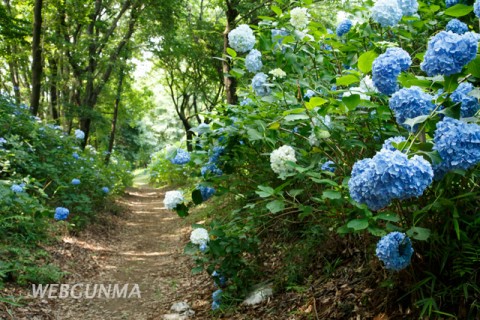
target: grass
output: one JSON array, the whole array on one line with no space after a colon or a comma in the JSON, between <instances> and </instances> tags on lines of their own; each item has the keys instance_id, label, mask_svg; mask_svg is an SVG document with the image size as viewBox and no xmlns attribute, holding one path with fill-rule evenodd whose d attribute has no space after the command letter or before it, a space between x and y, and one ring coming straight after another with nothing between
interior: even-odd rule
<instances>
[{"instance_id":1,"label":"grass","mask_svg":"<svg viewBox=\"0 0 480 320\"><path fill-rule=\"evenodd\" d=\"M147 169L136 169L134 172L133 186L136 187L138 187L145 186L149 184L150 177Z\"/></svg>"}]
</instances>

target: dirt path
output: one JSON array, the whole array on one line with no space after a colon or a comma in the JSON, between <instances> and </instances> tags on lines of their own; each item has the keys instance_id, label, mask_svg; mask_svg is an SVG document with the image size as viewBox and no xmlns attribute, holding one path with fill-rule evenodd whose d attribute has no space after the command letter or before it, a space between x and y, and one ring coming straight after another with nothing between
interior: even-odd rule
<instances>
[{"instance_id":1,"label":"dirt path","mask_svg":"<svg viewBox=\"0 0 480 320\"><path fill-rule=\"evenodd\" d=\"M121 228L115 232L114 238L99 244L95 238L91 243L72 238L72 245L81 245L89 249L98 263L95 274L89 277L74 277L70 283L99 284L110 284L129 285L127 295L132 296L126 299L122 298L105 299L104 297L91 299L58 299L54 319L133 319L137 320L148 319L162 319L162 315L168 312L173 302L186 300L194 309L205 309L208 301L202 300L203 292L192 288L200 286L201 278L191 275L191 260L183 254L183 249L191 229L173 212L163 209L164 192L144 186L128 189L121 202L129 208L130 214L121 223ZM138 284L140 299L134 288L134 284ZM199 311L196 316L204 312ZM94 292L92 287L90 293Z\"/></svg>"}]
</instances>

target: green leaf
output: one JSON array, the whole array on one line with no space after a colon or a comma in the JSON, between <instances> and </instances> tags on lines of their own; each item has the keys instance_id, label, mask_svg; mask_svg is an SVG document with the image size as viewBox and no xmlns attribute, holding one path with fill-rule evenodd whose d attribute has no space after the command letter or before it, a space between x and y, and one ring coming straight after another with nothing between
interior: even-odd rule
<instances>
[{"instance_id":1,"label":"green leaf","mask_svg":"<svg viewBox=\"0 0 480 320\"><path fill-rule=\"evenodd\" d=\"M445 10L445 14L450 16L457 17L461 17L467 15L471 12L473 11L473 6L470 6L462 4L457 4Z\"/></svg>"},{"instance_id":2,"label":"green leaf","mask_svg":"<svg viewBox=\"0 0 480 320\"><path fill-rule=\"evenodd\" d=\"M256 191L254 192L260 196L260 197L264 198L272 196L275 194L275 190L272 188L268 186L265 186L259 185L258 188L261 191Z\"/></svg>"},{"instance_id":3,"label":"green leaf","mask_svg":"<svg viewBox=\"0 0 480 320\"><path fill-rule=\"evenodd\" d=\"M184 204L183 203L176 206L175 210L179 216L183 218L188 216L189 212L188 211L188 207Z\"/></svg>"},{"instance_id":4,"label":"green leaf","mask_svg":"<svg viewBox=\"0 0 480 320\"><path fill-rule=\"evenodd\" d=\"M470 62L467 66L467 72L473 75L474 77L479 78L480 78L480 55L477 55L475 59Z\"/></svg>"},{"instance_id":5,"label":"green leaf","mask_svg":"<svg viewBox=\"0 0 480 320\"><path fill-rule=\"evenodd\" d=\"M198 253L199 249L198 246L190 242L185 246L184 250L184 254L190 255L194 255Z\"/></svg>"},{"instance_id":6,"label":"green leaf","mask_svg":"<svg viewBox=\"0 0 480 320\"><path fill-rule=\"evenodd\" d=\"M406 233L408 236L414 239L418 240L423 241L428 239L431 233L430 229L418 227L411 227Z\"/></svg>"},{"instance_id":7,"label":"green leaf","mask_svg":"<svg viewBox=\"0 0 480 320\"><path fill-rule=\"evenodd\" d=\"M266 206L268 210L272 213L275 213L283 211L285 207L285 204L283 200L276 200L269 202Z\"/></svg>"},{"instance_id":8,"label":"green leaf","mask_svg":"<svg viewBox=\"0 0 480 320\"><path fill-rule=\"evenodd\" d=\"M339 86L348 86L354 83L358 83L360 80L357 76L353 75L346 75L336 79L336 85Z\"/></svg>"},{"instance_id":9,"label":"green leaf","mask_svg":"<svg viewBox=\"0 0 480 320\"><path fill-rule=\"evenodd\" d=\"M311 176L311 180L315 182L315 183L322 184L327 184L335 187L339 184L334 181L329 179L320 179L312 177Z\"/></svg>"},{"instance_id":10,"label":"green leaf","mask_svg":"<svg viewBox=\"0 0 480 320\"><path fill-rule=\"evenodd\" d=\"M342 97L342 100L349 109L350 110L352 110L358 106L361 100L359 95L357 94L353 94L353 95Z\"/></svg>"},{"instance_id":11,"label":"green leaf","mask_svg":"<svg viewBox=\"0 0 480 320\"><path fill-rule=\"evenodd\" d=\"M323 200L324 199L328 198L329 199L341 199L342 196L340 192L339 191L331 190L325 190L322 195Z\"/></svg>"},{"instance_id":12,"label":"green leaf","mask_svg":"<svg viewBox=\"0 0 480 320\"><path fill-rule=\"evenodd\" d=\"M318 97L312 97L309 102L305 102L306 108L309 110L311 110L324 104L328 102L328 100Z\"/></svg>"},{"instance_id":13,"label":"green leaf","mask_svg":"<svg viewBox=\"0 0 480 320\"><path fill-rule=\"evenodd\" d=\"M263 136L256 130L251 128L247 130L247 134L249 138L250 141L261 140L263 140Z\"/></svg>"},{"instance_id":14,"label":"green leaf","mask_svg":"<svg viewBox=\"0 0 480 320\"><path fill-rule=\"evenodd\" d=\"M278 6L272 5L271 8L272 11L278 16L282 15L282 11Z\"/></svg>"},{"instance_id":15,"label":"green leaf","mask_svg":"<svg viewBox=\"0 0 480 320\"><path fill-rule=\"evenodd\" d=\"M309 119L309 116L305 114L292 114L285 116L285 118L284 118L286 122L294 121L299 120L304 120Z\"/></svg>"},{"instance_id":16,"label":"green leaf","mask_svg":"<svg viewBox=\"0 0 480 320\"><path fill-rule=\"evenodd\" d=\"M201 204L203 202L203 198L200 190L196 189L192 192L192 198L193 202L197 205Z\"/></svg>"},{"instance_id":17,"label":"green leaf","mask_svg":"<svg viewBox=\"0 0 480 320\"><path fill-rule=\"evenodd\" d=\"M374 219L377 220L383 220L387 221L396 222L400 221L400 219L397 214L393 213L389 213L385 212L386 213L381 213L375 216Z\"/></svg>"},{"instance_id":18,"label":"green leaf","mask_svg":"<svg viewBox=\"0 0 480 320\"><path fill-rule=\"evenodd\" d=\"M231 48L227 48L226 51L228 54L229 55L234 58L238 55L237 54L236 51Z\"/></svg>"},{"instance_id":19,"label":"green leaf","mask_svg":"<svg viewBox=\"0 0 480 320\"><path fill-rule=\"evenodd\" d=\"M290 196L295 197L296 197L304 192L304 189L293 189L289 191Z\"/></svg>"},{"instance_id":20,"label":"green leaf","mask_svg":"<svg viewBox=\"0 0 480 320\"><path fill-rule=\"evenodd\" d=\"M353 220L352 220L347 223L347 227L350 228L354 229L356 231L367 229L369 225L369 223L368 219L355 219Z\"/></svg>"},{"instance_id":21,"label":"green leaf","mask_svg":"<svg viewBox=\"0 0 480 320\"><path fill-rule=\"evenodd\" d=\"M204 268L203 270L203 266L197 266L199 267L192 268L192 270L191 271L193 275L199 274L199 273L203 272Z\"/></svg>"},{"instance_id":22,"label":"green leaf","mask_svg":"<svg viewBox=\"0 0 480 320\"><path fill-rule=\"evenodd\" d=\"M360 56L358 60L358 69L364 73L367 73L371 71L373 62L378 56L378 54L373 51L367 51Z\"/></svg>"},{"instance_id":23,"label":"green leaf","mask_svg":"<svg viewBox=\"0 0 480 320\"><path fill-rule=\"evenodd\" d=\"M230 74L237 78L238 78L242 77L245 73L246 72L242 69L238 68L233 68L230 70Z\"/></svg>"},{"instance_id":24,"label":"green leaf","mask_svg":"<svg viewBox=\"0 0 480 320\"><path fill-rule=\"evenodd\" d=\"M417 124L419 124L425 122L429 117L429 115L421 115L423 116L419 116L412 119L408 119L403 123L411 127L412 128Z\"/></svg>"}]
</instances>

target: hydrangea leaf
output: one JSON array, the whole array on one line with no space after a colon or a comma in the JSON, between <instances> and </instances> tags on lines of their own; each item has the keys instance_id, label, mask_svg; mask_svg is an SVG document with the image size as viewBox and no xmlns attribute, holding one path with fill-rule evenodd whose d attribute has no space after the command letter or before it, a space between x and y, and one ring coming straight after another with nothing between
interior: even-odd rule
<instances>
[{"instance_id":1,"label":"hydrangea leaf","mask_svg":"<svg viewBox=\"0 0 480 320\"><path fill-rule=\"evenodd\" d=\"M369 225L369 223L368 219L356 219L352 220L347 223L347 227L355 230L356 231L367 229Z\"/></svg>"},{"instance_id":2,"label":"hydrangea leaf","mask_svg":"<svg viewBox=\"0 0 480 320\"><path fill-rule=\"evenodd\" d=\"M408 236L412 238L417 240L424 241L428 239L431 233L430 229L418 227L412 227L406 232Z\"/></svg>"},{"instance_id":3,"label":"hydrangea leaf","mask_svg":"<svg viewBox=\"0 0 480 320\"><path fill-rule=\"evenodd\" d=\"M318 97L312 97L309 102L306 102L305 104L308 110L311 110L324 104L328 102L328 100Z\"/></svg>"},{"instance_id":4,"label":"hydrangea leaf","mask_svg":"<svg viewBox=\"0 0 480 320\"><path fill-rule=\"evenodd\" d=\"M429 115L421 115L423 116L419 116L412 119L407 119L404 123L404 124L410 126L408 127L412 128L416 125L425 122L429 117Z\"/></svg>"},{"instance_id":5,"label":"hydrangea leaf","mask_svg":"<svg viewBox=\"0 0 480 320\"><path fill-rule=\"evenodd\" d=\"M343 97L342 100L348 108L350 110L352 110L356 108L359 104L361 100L360 97L361 96L357 94L353 94L353 95Z\"/></svg>"},{"instance_id":6,"label":"hydrangea leaf","mask_svg":"<svg viewBox=\"0 0 480 320\"><path fill-rule=\"evenodd\" d=\"M394 213L385 212L379 214L374 217L375 220L383 220L387 221L396 222L400 221L400 219L398 215Z\"/></svg>"},{"instance_id":7,"label":"hydrangea leaf","mask_svg":"<svg viewBox=\"0 0 480 320\"><path fill-rule=\"evenodd\" d=\"M192 192L192 198L193 202L197 205L201 204L203 202L203 198L200 190L198 189L197 189Z\"/></svg>"},{"instance_id":8,"label":"hydrangea leaf","mask_svg":"<svg viewBox=\"0 0 480 320\"><path fill-rule=\"evenodd\" d=\"M283 12L282 11L278 6L272 5L271 8L272 11L279 16L281 16Z\"/></svg>"},{"instance_id":9,"label":"hydrangea leaf","mask_svg":"<svg viewBox=\"0 0 480 320\"><path fill-rule=\"evenodd\" d=\"M322 195L323 200L324 199L328 198L329 199L341 199L341 193L339 191L331 190L325 190Z\"/></svg>"},{"instance_id":10,"label":"hydrangea leaf","mask_svg":"<svg viewBox=\"0 0 480 320\"><path fill-rule=\"evenodd\" d=\"M198 253L199 250L197 245L194 244L190 242L185 246L184 250L184 254L190 255L194 255Z\"/></svg>"},{"instance_id":11,"label":"hydrangea leaf","mask_svg":"<svg viewBox=\"0 0 480 320\"><path fill-rule=\"evenodd\" d=\"M285 204L283 200L276 200L269 202L266 206L268 210L272 213L275 213L283 211L285 208Z\"/></svg>"},{"instance_id":12,"label":"hydrangea leaf","mask_svg":"<svg viewBox=\"0 0 480 320\"><path fill-rule=\"evenodd\" d=\"M337 78L336 81L336 85L339 86L348 86L352 84L360 82L360 80L357 76L353 75L349 74L351 75L347 75Z\"/></svg>"},{"instance_id":13,"label":"hydrangea leaf","mask_svg":"<svg viewBox=\"0 0 480 320\"><path fill-rule=\"evenodd\" d=\"M360 56L358 60L358 69L364 73L367 73L371 71L373 62L378 56L378 54L373 51L367 51Z\"/></svg>"},{"instance_id":14,"label":"hydrangea leaf","mask_svg":"<svg viewBox=\"0 0 480 320\"><path fill-rule=\"evenodd\" d=\"M462 4L457 4L445 10L445 14L450 16L457 17L461 17L467 15L471 12L473 11L473 7Z\"/></svg>"},{"instance_id":15,"label":"hydrangea leaf","mask_svg":"<svg viewBox=\"0 0 480 320\"><path fill-rule=\"evenodd\" d=\"M479 78L480 78L480 55L477 55L475 59L470 62L467 66L467 72L473 75L474 77Z\"/></svg>"},{"instance_id":16,"label":"hydrangea leaf","mask_svg":"<svg viewBox=\"0 0 480 320\"><path fill-rule=\"evenodd\" d=\"M238 55L237 54L236 51L230 48L227 48L226 50L229 55L234 58Z\"/></svg>"},{"instance_id":17,"label":"hydrangea leaf","mask_svg":"<svg viewBox=\"0 0 480 320\"><path fill-rule=\"evenodd\" d=\"M188 207L184 205L186 204L180 203L182 204L177 205L177 208L176 206L175 210L179 216L183 218L188 216L189 212L188 211Z\"/></svg>"},{"instance_id":18,"label":"hydrangea leaf","mask_svg":"<svg viewBox=\"0 0 480 320\"><path fill-rule=\"evenodd\" d=\"M305 120L309 119L309 116L305 114L292 114L288 115L284 118L286 122L294 121L299 120Z\"/></svg>"},{"instance_id":19,"label":"hydrangea leaf","mask_svg":"<svg viewBox=\"0 0 480 320\"><path fill-rule=\"evenodd\" d=\"M204 268L203 270L203 266L197 266L199 267L192 268L192 270L191 271L193 275L199 274L199 273L203 272Z\"/></svg>"},{"instance_id":20,"label":"hydrangea leaf","mask_svg":"<svg viewBox=\"0 0 480 320\"><path fill-rule=\"evenodd\" d=\"M259 185L258 188L260 191L258 190L254 192L260 196L260 197L265 198L271 196L272 196L275 194L275 190L273 188L266 186Z\"/></svg>"}]
</instances>

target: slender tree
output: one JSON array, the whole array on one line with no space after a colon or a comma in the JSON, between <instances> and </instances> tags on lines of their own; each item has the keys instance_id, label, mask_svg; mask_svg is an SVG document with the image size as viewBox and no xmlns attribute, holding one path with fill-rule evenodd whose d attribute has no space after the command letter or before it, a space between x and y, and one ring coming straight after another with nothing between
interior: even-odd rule
<instances>
[{"instance_id":1,"label":"slender tree","mask_svg":"<svg viewBox=\"0 0 480 320\"><path fill-rule=\"evenodd\" d=\"M30 109L33 115L36 116L39 109L41 90L42 66L42 49L41 45L42 23L42 12L43 0L35 0L34 9L33 39L32 42L32 89L30 101Z\"/></svg>"}]
</instances>

